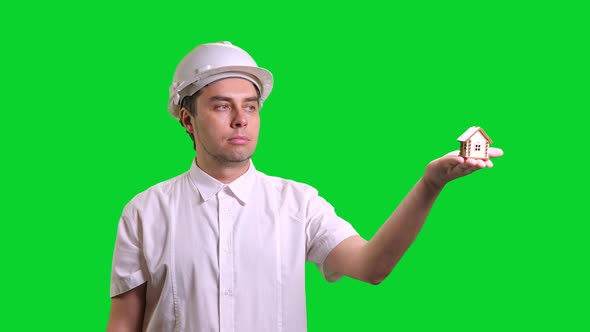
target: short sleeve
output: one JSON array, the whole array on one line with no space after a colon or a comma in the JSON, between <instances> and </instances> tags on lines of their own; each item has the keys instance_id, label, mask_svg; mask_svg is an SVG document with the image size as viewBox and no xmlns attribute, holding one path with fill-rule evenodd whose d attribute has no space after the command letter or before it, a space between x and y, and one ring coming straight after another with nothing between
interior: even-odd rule
<instances>
[{"instance_id":1,"label":"short sleeve","mask_svg":"<svg viewBox=\"0 0 590 332\"><path fill-rule=\"evenodd\" d=\"M315 263L327 281L332 282L339 280L342 276L341 274L331 271L324 266L324 261L331 251L341 242L347 238L359 234L348 222L337 216L333 207L324 199L317 195L317 190L309 201L307 211L306 229L307 243L307 260Z\"/></svg>"},{"instance_id":2,"label":"short sleeve","mask_svg":"<svg viewBox=\"0 0 590 332\"><path fill-rule=\"evenodd\" d=\"M141 235L141 229L139 225L138 218L129 212L133 209L126 208L122 216L119 221L115 246L112 265L110 292L110 296L113 297L126 292L146 282L147 278L146 266L142 250Z\"/></svg>"}]
</instances>

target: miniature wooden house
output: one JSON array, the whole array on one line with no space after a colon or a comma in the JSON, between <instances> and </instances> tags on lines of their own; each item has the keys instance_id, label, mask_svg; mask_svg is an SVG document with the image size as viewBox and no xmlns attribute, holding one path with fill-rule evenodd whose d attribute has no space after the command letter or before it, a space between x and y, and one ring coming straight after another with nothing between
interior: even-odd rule
<instances>
[{"instance_id":1,"label":"miniature wooden house","mask_svg":"<svg viewBox=\"0 0 590 332\"><path fill-rule=\"evenodd\" d=\"M489 153L488 155L489 146L492 142L492 141L482 128L473 126L463 133L457 140L461 143L460 148L460 156L467 158L482 159L489 159Z\"/></svg>"}]
</instances>

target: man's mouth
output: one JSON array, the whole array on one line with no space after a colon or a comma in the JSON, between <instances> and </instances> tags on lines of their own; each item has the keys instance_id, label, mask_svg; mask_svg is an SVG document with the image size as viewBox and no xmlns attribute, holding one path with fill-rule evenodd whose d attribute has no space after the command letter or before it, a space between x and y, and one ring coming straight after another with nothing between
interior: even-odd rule
<instances>
[{"instance_id":1,"label":"man's mouth","mask_svg":"<svg viewBox=\"0 0 590 332\"><path fill-rule=\"evenodd\" d=\"M232 144L245 144L249 142L250 140L245 136L233 136L228 139L228 141Z\"/></svg>"}]
</instances>

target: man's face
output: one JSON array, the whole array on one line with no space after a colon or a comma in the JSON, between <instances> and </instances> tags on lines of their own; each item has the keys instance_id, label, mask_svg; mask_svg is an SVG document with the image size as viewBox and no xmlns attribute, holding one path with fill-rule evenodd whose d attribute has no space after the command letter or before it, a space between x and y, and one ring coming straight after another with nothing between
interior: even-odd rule
<instances>
[{"instance_id":1,"label":"man's face","mask_svg":"<svg viewBox=\"0 0 590 332\"><path fill-rule=\"evenodd\" d=\"M193 126L192 130L195 140L198 161L228 164L242 163L249 160L256 148L260 126L259 109L259 99L256 89L252 83L247 80L239 78L227 78L215 82L202 89L195 103L196 114L191 121Z\"/></svg>"}]
</instances>

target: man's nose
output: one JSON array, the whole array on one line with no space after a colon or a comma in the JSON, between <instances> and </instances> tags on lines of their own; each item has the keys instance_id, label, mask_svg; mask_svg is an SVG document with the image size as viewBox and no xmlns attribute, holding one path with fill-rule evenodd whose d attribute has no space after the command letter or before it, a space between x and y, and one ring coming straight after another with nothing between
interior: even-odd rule
<instances>
[{"instance_id":1,"label":"man's nose","mask_svg":"<svg viewBox=\"0 0 590 332\"><path fill-rule=\"evenodd\" d=\"M241 128L247 126L247 116L245 111L241 110L236 110L233 117L232 122L232 128Z\"/></svg>"}]
</instances>

